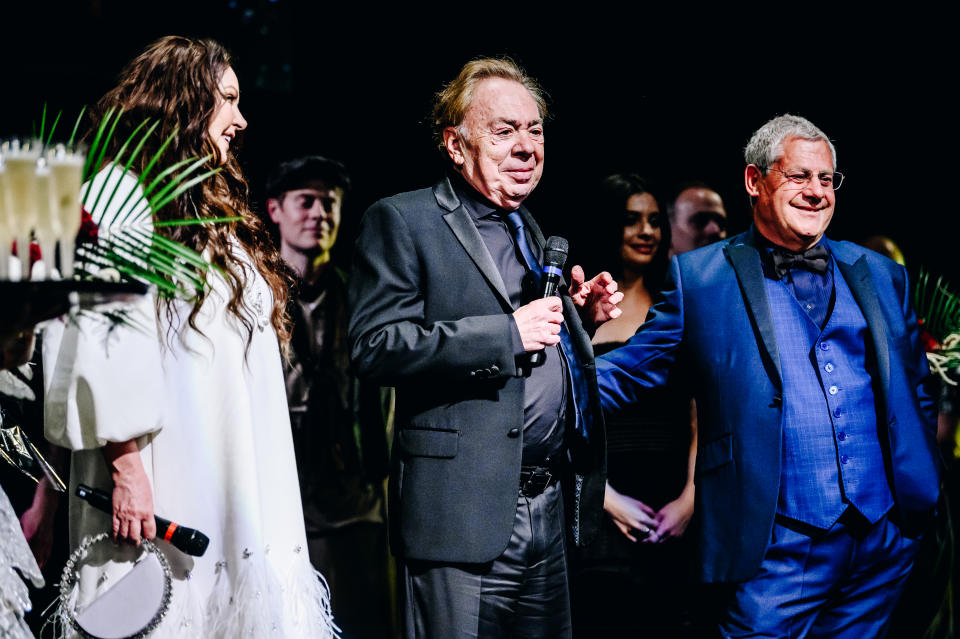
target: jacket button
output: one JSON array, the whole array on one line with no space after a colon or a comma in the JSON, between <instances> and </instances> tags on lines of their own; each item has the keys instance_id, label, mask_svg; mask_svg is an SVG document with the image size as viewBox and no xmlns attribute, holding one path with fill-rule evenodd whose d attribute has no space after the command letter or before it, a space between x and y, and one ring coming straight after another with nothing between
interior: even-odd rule
<instances>
[{"instance_id":1,"label":"jacket button","mask_svg":"<svg viewBox=\"0 0 960 639\"><path fill-rule=\"evenodd\" d=\"M513 438L517 438L520 434L520 430L517 428L513 428L508 431L507 436Z\"/></svg>"},{"instance_id":2,"label":"jacket button","mask_svg":"<svg viewBox=\"0 0 960 639\"><path fill-rule=\"evenodd\" d=\"M469 372L469 377L476 377L478 373L478 371L474 370Z\"/></svg>"},{"instance_id":3,"label":"jacket button","mask_svg":"<svg viewBox=\"0 0 960 639\"><path fill-rule=\"evenodd\" d=\"M499 367L495 364L494 364L488 369L491 376L495 376L499 374L501 372L500 371Z\"/></svg>"}]
</instances>

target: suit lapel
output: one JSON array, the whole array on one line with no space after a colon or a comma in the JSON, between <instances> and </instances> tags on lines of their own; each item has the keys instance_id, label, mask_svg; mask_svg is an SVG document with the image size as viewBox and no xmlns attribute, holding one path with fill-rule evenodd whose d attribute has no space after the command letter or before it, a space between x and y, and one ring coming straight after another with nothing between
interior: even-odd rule
<instances>
[{"instance_id":1,"label":"suit lapel","mask_svg":"<svg viewBox=\"0 0 960 639\"><path fill-rule=\"evenodd\" d=\"M501 305L509 312L513 311L501 276L469 213L461 203L448 179L445 178L433 188L439 205L450 212L443 214L444 220L450 228L468 255L497 294Z\"/></svg>"},{"instance_id":2,"label":"suit lapel","mask_svg":"<svg viewBox=\"0 0 960 639\"><path fill-rule=\"evenodd\" d=\"M774 327L758 250L749 240L749 231L745 242L738 243L734 239L725 249L734 269L747 307L755 323L764 349L773 368L771 375L776 386L782 389L782 375Z\"/></svg>"},{"instance_id":3,"label":"suit lapel","mask_svg":"<svg viewBox=\"0 0 960 639\"><path fill-rule=\"evenodd\" d=\"M873 338L878 367L883 389L888 389L890 380L890 366L886 322L876 292L865 256L860 256L853 264L841 260L834 248L835 261L848 287L851 291L864 316Z\"/></svg>"}]
</instances>

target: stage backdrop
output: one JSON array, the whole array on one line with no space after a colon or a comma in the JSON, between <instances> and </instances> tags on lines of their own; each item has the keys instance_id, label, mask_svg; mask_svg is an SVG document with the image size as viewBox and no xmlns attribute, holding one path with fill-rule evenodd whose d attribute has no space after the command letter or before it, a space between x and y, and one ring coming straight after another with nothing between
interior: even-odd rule
<instances>
[{"instance_id":1,"label":"stage backdrop","mask_svg":"<svg viewBox=\"0 0 960 639\"><path fill-rule=\"evenodd\" d=\"M528 203L547 232L568 236L575 256L593 262L588 239L597 181L610 172L634 170L650 178L664 191L676 180L699 179L715 185L727 203L733 233L749 224L749 205L742 184L742 148L753 130L770 117L790 111L810 118L836 140L840 169L847 175L830 235L854 241L875 233L891 235L904 250L913 273L922 265L960 282L954 247L960 227L957 218L954 104L948 97L957 81L937 19L930 16L844 16L829 8L766 7L775 21L760 25L741 8L707 15L692 10L670 15L592 7L580 13L558 13L543 5L476 5L453 16L328 3L242 0L130 2L91 1L64 3L33 2L5 12L0 63L0 136L28 133L46 101L51 109L65 109L64 122L108 90L122 65L154 38L171 33L218 38L234 52L242 89L241 107L250 124L239 155L262 211L262 182L273 163L299 153L318 153L343 160L357 185L347 205L339 260L345 262L360 213L378 197L431 184L444 168L426 123L432 94L472 56L509 54L542 82L550 97L545 177ZM740 22L735 31L721 25Z\"/></svg>"}]
</instances>

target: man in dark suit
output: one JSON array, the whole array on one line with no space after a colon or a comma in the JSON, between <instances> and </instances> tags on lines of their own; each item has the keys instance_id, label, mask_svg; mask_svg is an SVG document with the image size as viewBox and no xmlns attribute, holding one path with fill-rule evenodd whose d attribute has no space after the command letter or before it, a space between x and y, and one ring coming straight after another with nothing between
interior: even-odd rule
<instances>
[{"instance_id":1,"label":"man in dark suit","mask_svg":"<svg viewBox=\"0 0 960 639\"><path fill-rule=\"evenodd\" d=\"M543 236L522 203L539 182L543 167L545 105L536 84L509 60L472 60L436 98L433 121L440 148L450 157L454 170L433 187L380 200L366 212L357 244L350 299L351 317L349 330L354 364L360 376L396 387L397 399L389 510L392 549L401 560L405 634L409 637L563 637L571 635L563 525L566 511L575 544L589 539L599 523L604 483L604 437L589 337L580 318L590 327L618 314L616 284L606 272L585 283L582 270L574 266L572 294L537 299ZM530 367L529 352L545 351L544 365Z\"/></svg>"},{"instance_id":2,"label":"man in dark suit","mask_svg":"<svg viewBox=\"0 0 960 639\"><path fill-rule=\"evenodd\" d=\"M912 565L918 536L929 523L937 501L939 468L933 402L923 386L928 374L903 267L859 246L824 238L843 176L835 170L835 149L825 134L806 119L788 115L772 119L755 133L746 148L745 186L754 201L752 229L738 237L672 258L664 294L629 344L597 360L603 406L610 411L631 401L638 388L662 385L676 365L689 369L695 384L700 439L696 473L702 580L732 584L719 627L723 637L880 637Z\"/></svg>"}]
</instances>

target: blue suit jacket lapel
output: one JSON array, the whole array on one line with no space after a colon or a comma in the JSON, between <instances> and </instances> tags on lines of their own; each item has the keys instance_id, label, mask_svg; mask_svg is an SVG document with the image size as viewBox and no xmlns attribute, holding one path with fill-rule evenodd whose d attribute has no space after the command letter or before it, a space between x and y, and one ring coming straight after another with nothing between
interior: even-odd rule
<instances>
[{"instance_id":1,"label":"blue suit jacket lapel","mask_svg":"<svg viewBox=\"0 0 960 639\"><path fill-rule=\"evenodd\" d=\"M866 257L862 255L853 263L843 260L843 251L831 243L831 248L837 265L848 287L852 293L865 318L873 338L878 367L883 389L889 388L890 376L890 365L888 345L887 326L867 262Z\"/></svg>"},{"instance_id":2,"label":"blue suit jacket lapel","mask_svg":"<svg viewBox=\"0 0 960 639\"><path fill-rule=\"evenodd\" d=\"M774 326L766 290L759 252L752 242L752 238L749 231L735 239L724 249L735 271L746 306L754 322L762 350L768 355L764 360L771 378L778 389L782 390L782 375Z\"/></svg>"},{"instance_id":3,"label":"blue suit jacket lapel","mask_svg":"<svg viewBox=\"0 0 960 639\"><path fill-rule=\"evenodd\" d=\"M467 253L490 285L495 291L501 304L506 312L513 312L505 286L499 271L494 262L468 211L463 207L447 177L434 186L434 193L439 205L450 212L444 214L443 218Z\"/></svg>"}]
</instances>

